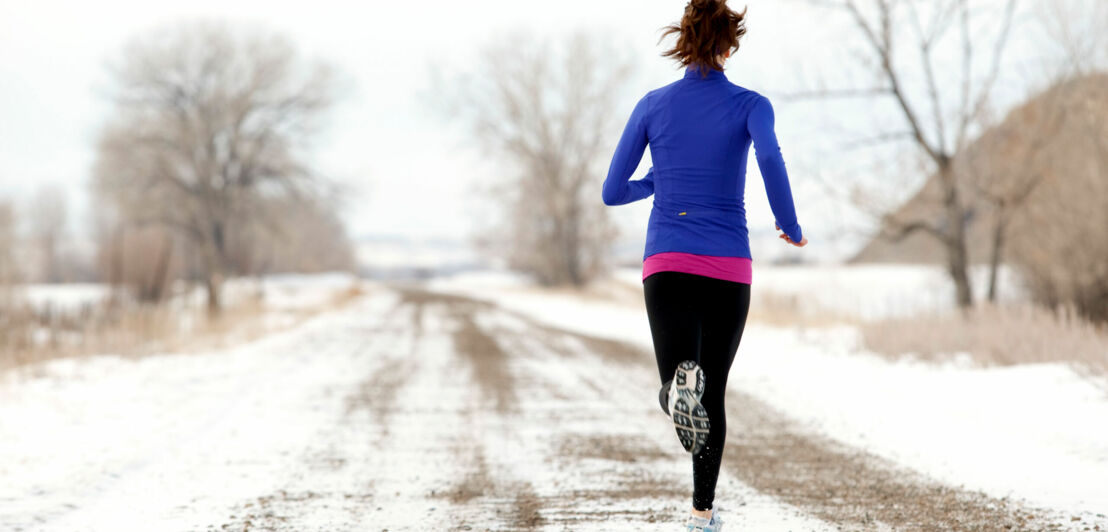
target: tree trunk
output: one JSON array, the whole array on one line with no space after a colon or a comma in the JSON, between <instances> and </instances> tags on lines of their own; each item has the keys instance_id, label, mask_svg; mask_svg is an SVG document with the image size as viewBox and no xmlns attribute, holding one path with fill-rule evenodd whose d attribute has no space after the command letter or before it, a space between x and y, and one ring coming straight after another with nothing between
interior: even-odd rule
<instances>
[{"instance_id":1,"label":"tree trunk","mask_svg":"<svg viewBox=\"0 0 1108 532\"><path fill-rule=\"evenodd\" d=\"M944 187L944 208L948 228L945 239L945 246L947 250L948 270L956 289L956 301L959 307L966 309L973 306L973 298L972 289L968 273L969 265L966 237L965 211L961 204L957 188L952 174L953 170L949 161L940 168L940 174Z\"/></svg>"},{"instance_id":2,"label":"tree trunk","mask_svg":"<svg viewBox=\"0 0 1108 532\"><path fill-rule=\"evenodd\" d=\"M209 271L206 280L206 285L208 297L207 302L208 315L213 317L220 315L222 308L222 289L223 275L217 270Z\"/></svg>"},{"instance_id":3,"label":"tree trunk","mask_svg":"<svg viewBox=\"0 0 1108 532\"><path fill-rule=\"evenodd\" d=\"M994 228L992 246L990 260L990 269L987 299L991 303L997 302L997 289L998 271L1001 260L1006 231L1005 216L1002 206L997 213L997 220Z\"/></svg>"},{"instance_id":4,"label":"tree trunk","mask_svg":"<svg viewBox=\"0 0 1108 532\"><path fill-rule=\"evenodd\" d=\"M949 273L955 285L956 291L956 300L959 307L965 309L973 306L973 299L971 285L968 274L968 261L963 231L963 236L961 242L951 242L948 244L949 252L949 262L948 260Z\"/></svg>"},{"instance_id":5,"label":"tree trunk","mask_svg":"<svg viewBox=\"0 0 1108 532\"><path fill-rule=\"evenodd\" d=\"M579 213L581 210L575 205L571 206L566 220L567 228L566 227L567 236L565 244L566 248L566 259L567 277L572 286L578 287L582 286L584 282L582 273L580 241L580 227L581 221Z\"/></svg>"},{"instance_id":6,"label":"tree trunk","mask_svg":"<svg viewBox=\"0 0 1108 532\"><path fill-rule=\"evenodd\" d=\"M222 252L222 224L217 222L212 224L212 229L207 238L202 244L204 251L205 280L208 296L208 312L210 316L217 316L222 311L222 284L224 277L224 256Z\"/></svg>"},{"instance_id":7,"label":"tree trunk","mask_svg":"<svg viewBox=\"0 0 1108 532\"><path fill-rule=\"evenodd\" d=\"M158 257L151 285L151 299L155 302L159 303L163 301L167 291L169 267L173 249L173 243L172 238L167 235L163 235L163 245Z\"/></svg>"}]
</instances>

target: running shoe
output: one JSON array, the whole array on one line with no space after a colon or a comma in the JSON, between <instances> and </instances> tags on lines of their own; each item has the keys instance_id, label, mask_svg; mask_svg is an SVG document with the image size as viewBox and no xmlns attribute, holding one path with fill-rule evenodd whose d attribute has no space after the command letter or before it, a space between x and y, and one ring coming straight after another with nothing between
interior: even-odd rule
<instances>
[{"instance_id":1,"label":"running shoe","mask_svg":"<svg viewBox=\"0 0 1108 532\"><path fill-rule=\"evenodd\" d=\"M676 432L685 450L696 455L703 447L707 440L710 426L707 413L700 401L705 389L705 378L702 370L693 360L686 360L681 362L676 370L669 391L668 411L673 421Z\"/></svg>"},{"instance_id":2,"label":"running shoe","mask_svg":"<svg viewBox=\"0 0 1108 532\"><path fill-rule=\"evenodd\" d=\"M668 418L670 415L669 405L670 401L672 386L672 378L660 387L659 394L659 405Z\"/></svg>"},{"instance_id":3,"label":"running shoe","mask_svg":"<svg viewBox=\"0 0 1108 532\"><path fill-rule=\"evenodd\" d=\"M703 518L690 515L687 520L685 526L685 532L721 532L723 522L719 517L717 509L713 507L712 514L710 519Z\"/></svg>"}]
</instances>

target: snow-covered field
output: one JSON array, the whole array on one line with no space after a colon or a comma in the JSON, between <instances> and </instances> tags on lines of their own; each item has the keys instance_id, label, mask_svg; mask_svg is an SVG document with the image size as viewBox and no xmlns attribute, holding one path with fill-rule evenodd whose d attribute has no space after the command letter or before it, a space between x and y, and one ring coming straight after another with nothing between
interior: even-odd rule
<instances>
[{"instance_id":1,"label":"snow-covered field","mask_svg":"<svg viewBox=\"0 0 1108 532\"><path fill-rule=\"evenodd\" d=\"M58 361L0 376L0 530L78 531L83 530L674 530L688 503L688 461L656 405L657 382L639 280L630 269L586 295L538 289L503 273L464 274L423 284L370 283L361 300L296 327L231 349L127 359L107 356ZM853 327L774 327L752 321L747 328L729 382L728 449L716 498L731 530L1108 530L1108 395L1105 388L1062 365L1030 365L996 369L890 361L861 350ZM883 306L883 286L911 298L930 277L922 273L874 282L880 275L846 269L775 272L763 267L755 276L755 291L777 283L836 301L817 290L828 287L857 296L845 309L864 315ZM280 280L290 301L306 301L329 283L293 278ZM866 299L854 282L869 286L873 298ZM826 274L832 284L808 278Z\"/></svg>"}]
</instances>

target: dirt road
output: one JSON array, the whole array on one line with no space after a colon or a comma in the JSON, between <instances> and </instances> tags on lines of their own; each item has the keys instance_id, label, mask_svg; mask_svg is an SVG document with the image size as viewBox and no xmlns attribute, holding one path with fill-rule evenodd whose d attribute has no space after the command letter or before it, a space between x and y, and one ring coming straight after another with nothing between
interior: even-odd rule
<instances>
[{"instance_id":1,"label":"dirt road","mask_svg":"<svg viewBox=\"0 0 1108 532\"><path fill-rule=\"evenodd\" d=\"M289 486L247 502L223 528L301 530L300 519L342 505L373 530L405 530L425 521L435 530L673 530L689 499L688 456L682 451L655 402L657 382L651 354L634 346L545 326L480 301L407 287L380 323L366 357L367 377L348 399L346 421L304 456L324 463L320 476L331 473L340 484L360 477L364 484L324 489ZM735 389L729 399L729 443L718 498L734 530L1061 530L1030 510L979 494L941 485L855 449L846 448L794 426L766 405ZM348 467L365 473L350 476Z\"/></svg>"},{"instance_id":2,"label":"dirt road","mask_svg":"<svg viewBox=\"0 0 1108 532\"><path fill-rule=\"evenodd\" d=\"M433 530L677 530L689 502L691 464L656 403L658 381L651 354L639 347L547 326L486 302L427 291L414 284L379 288L336 315L247 350L265 352L238 363L214 359L172 385L184 390L152 415L166 417L164 434L114 461L102 457L83 474L80 490L67 481L35 487L35 493L63 493L66 505L0 512L0 528L16 530L368 530L372 531ZM1028 531L1069 529L1045 513L935 482L793 424L765 404L737 389L728 398L729 436L717 499L731 531L916 530Z\"/></svg>"}]
</instances>

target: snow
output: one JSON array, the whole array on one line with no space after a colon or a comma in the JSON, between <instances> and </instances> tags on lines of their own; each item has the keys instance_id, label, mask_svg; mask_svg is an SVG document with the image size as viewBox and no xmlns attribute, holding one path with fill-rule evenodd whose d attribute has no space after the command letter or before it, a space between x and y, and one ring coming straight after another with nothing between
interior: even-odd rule
<instances>
[{"instance_id":1,"label":"snow","mask_svg":"<svg viewBox=\"0 0 1108 532\"><path fill-rule=\"evenodd\" d=\"M840 442L859 447L950 484L984 492L997 497L1011 497L1062 512L1091 515L1108 513L1108 381L1084 376L1067 365L1047 364L981 369L956 361L941 366L908 360L895 363L861 349L857 330L851 326L820 329L781 328L752 323L747 326L728 385L748 392L804 424ZM879 266L845 267L813 267L763 268L755 272L754 290L785 288L864 316L933 309L940 303L924 288L939 280L928 267ZM435 289L482 298L551 325L652 347L649 327L641 301L608 302L587 300L567 294L547 294L525 287L515 275L471 274L441 279L432 284ZM641 285L641 272L626 269L618 274L618 281Z\"/></svg>"},{"instance_id":2,"label":"snow","mask_svg":"<svg viewBox=\"0 0 1108 532\"><path fill-rule=\"evenodd\" d=\"M260 281L260 288L264 296L264 302L269 308L289 309L306 308L325 304L335 295L350 288L358 283L358 278L352 274L345 272L331 272L318 274L282 274L265 276Z\"/></svg>"},{"instance_id":3,"label":"snow","mask_svg":"<svg viewBox=\"0 0 1108 532\"><path fill-rule=\"evenodd\" d=\"M106 285L90 283L75 283L71 284L35 284L21 285L18 292L27 303L37 310L42 311L48 309L69 312L99 303L108 297L110 290Z\"/></svg>"},{"instance_id":4,"label":"snow","mask_svg":"<svg viewBox=\"0 0 1108 532\"><path fill-rule=\"evenodd\" d=\"M670 450L673 436L633 391L657 386L650 367L618 366L589 351L578 352L582 364L565 364L519 318L503 312L477 311L471 319L516 341L507 370L518 379L542 379L519 399L520 416L479 415L488 405L466 380L469 370L452 352L450 321L431 306L419 317L424 334L416 340L409 327L413 316L396 312L397 294L380 284L366 283L366 295L344 310L323 314L295 328L226 350L127 359L108 355L51 362L0 374L0 523L0 529L56 531L113 530L201 530L253 512L266 493L308 499L293 502L301 529L405 529L413 514L429 512L435 529L460 516L475 525L498 521L489 505L452 501L433 492L467 474L469 465L442 450L465 445L481 453L499 487L528 486L547 501L567 485L616 490L620 476L642 470L642 462L595 471L554 467L551 447L560 434L632 434ZM1108 504L1108 383L1080 375L1067 365L1043 364L981 369L959 360L943 364L890 360L862 350L855 327L778 327L748 323L729 382L811 430L951 485L1011 499L1108 527ZM536 289L521 275L485 271L436 279L429 288L485 299L542 323L651 348L650 331L641 299L633 289L605 298ZM935 271L897 267L810 267L756 270L755 290L791 289L864 317L939 305L924 294ZM730 513L729 527L774 531L835 529L747 485L725 469L720 480L723 511L742 501L742 510ZM271 277L261 281L266 302L279 307L310 306L354 281L346 274ZM368 422L348 413L350 394L378 393L380 385L364 381L367 375L388 375L401 362L413 377L391 392L403 402L374 415L395 416L387 434L367 432ZM616 410L577 403L583 417L547 418L566 406L565 390L600 385L616 370L629 386L605 387ZM662 458L645 464L665 478L685 478L687 463ZM677 504L657 497L630 500L623 509L651 511ZM353 485L380 495L377 500L330 496L349 492ZM623 270L618 279L623 289L642 286L634 270ZM584 501L572 512L604 512L604 501ZM246 281L230 283L231 291L246 295L259 286ZM82 299L64 289L42 300ZM327 457L342 457L345 468L326 468ZM673 529L660 521L638 530Z\"/></svg>"},{"instance_id":5,"label":"snow","mask_svg":"<svg viewBox=\"0 0 1108 532\"><path fill-rule=\"evenodd\" d=\"M205 530L231 519L265 518L267 500L293 499L295 511L280 507L269 510L296 520L281 530L409 530L416 519L436 530L452 528L461 520L481 530L504 519L495 509L513 505L513 486L528 486L540 497L570 501L570 506L548 511L587 515L610 511L612 502L602 498L577 500L560 492L585 489L616 490L648 466L638 462L580 469L572 459L554 468L549 461L563 459L556 444L567 434L635 433L658 445L665 441L675 456L649 463L650 470L684 484L687 472L665 423L658 423L655 407L628 395L654 384L654 372L642 367L624 375L648 385L613 389L619 409L603 408L591 416L572 416L559 423L543 423L546 416L565 410L565 391L580 387L582 378L603 379L609 367L594 355L590 363L567 365L527 331L520 331L528 356L511 358L509 371L521 380L543 374L558 391L538 386L519 396L520 415L488 416L481 392L464 376L470 369L455 356L449 328L440 311L423 311L419 341L406 326L412 317L395 311L396 296L372 284L368 295L349 309L320 316L298 328L229 350L128 359L106 356L48 362L29 373L9 371L0 381L0 471L0 528L18 531ZM742 501L743 510L732 515L732 524L759 523L766 532L834 529L750 488L725 472L719 484L727 487L727 501ZM408 379L391 392L402 403L374 407L383 397L368 397L368 406L396 418L385 432L368 431L349 411L351 392L378 393L403 363ZM474 453L488 469L497 493L459 502L434 494L472 471L464 459ZM644 498L621 504L618 508L677 515L684 511L675 500ZM519 320L500 313L474 315L483 327L519 328ZM661 520L635 529L661 532L673 526ZM582 522L578 530L607 530L616 524ZM386 376L382 383L364 383L366 374ZM330 458L343 459L345 467L327 467ZM353 486L362 486L373 496L346 491ZM591 408L585 395L579 408Z\"/></svg>"},{"instance_id":6,"label":"snow","mask_svg":"<svg viewBox=\"0 0 1108 532\"><path fill-rule=\"evenodd\" d=\"M910 361L891 363L877 356L858 352L856 330L841 328L804 332L755 326L748 328L734 368L736 385L844 443L868 450L953 485L963 485L1000 497L1024 498L1035 505L1074 513L1106 511L1108 502L1108 425L1097 420L1108 420L1108 397L1103 386L1084 378L1067 365L1047 364L981 369L956 364L936 365Z\"/></svg>"},{"instance_id":7,"label":"snow","mask_svg":"<svg viewBox=\"0 0 1108 532\"><path fill-rule=\"evenodd\" d=\"M355 312L323 315L294 330L226 351L123 359L111 356L49 362L36 370L36 379L11 371L0 383L0 473L0 528L7 530L195 530L226 519L227 502L247 499L282 483L287 456L301 453L320 429L339 423L342 396L331 393L331 387L353 386L357 377L359 335L334 333L337 326L353 332L361 317ZM359 310L380 313L392 303L387 297L372 298Z\"/></svg>"}]
</instances>

